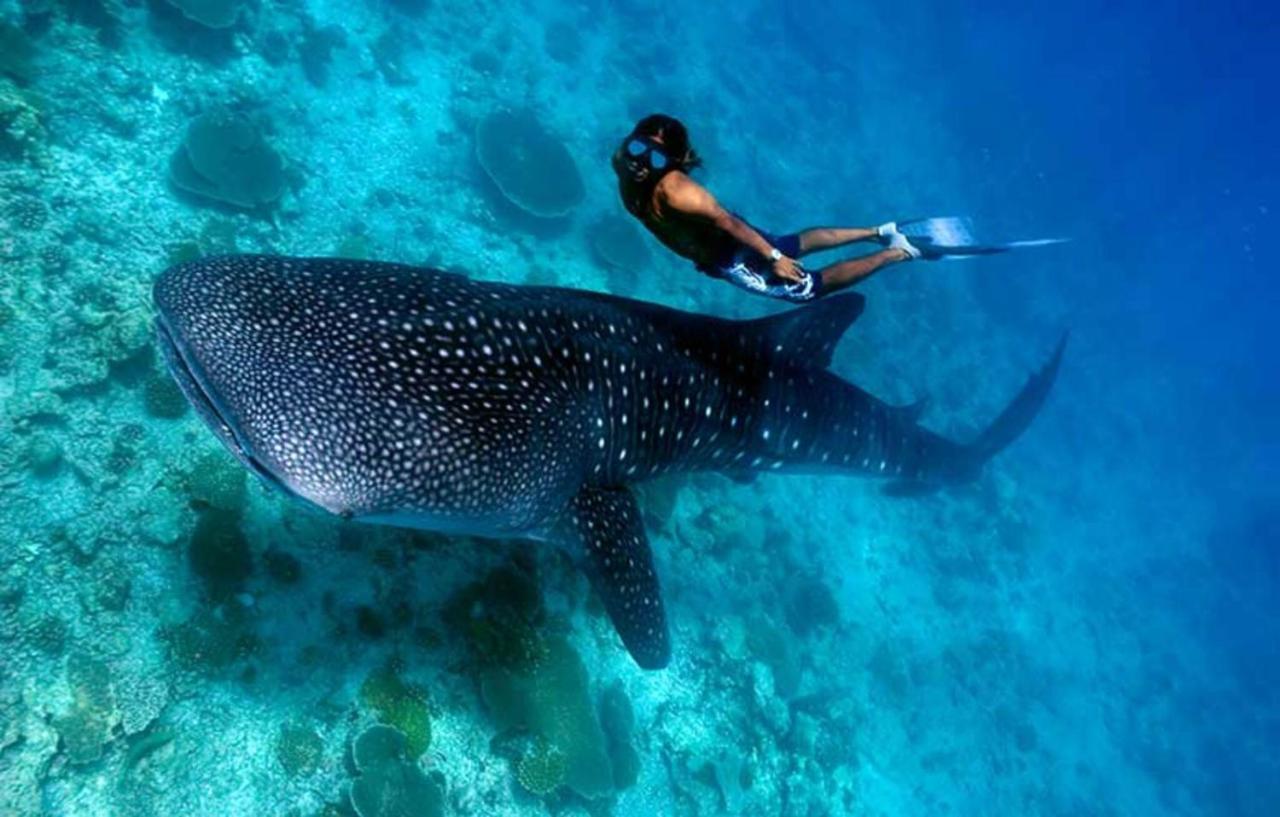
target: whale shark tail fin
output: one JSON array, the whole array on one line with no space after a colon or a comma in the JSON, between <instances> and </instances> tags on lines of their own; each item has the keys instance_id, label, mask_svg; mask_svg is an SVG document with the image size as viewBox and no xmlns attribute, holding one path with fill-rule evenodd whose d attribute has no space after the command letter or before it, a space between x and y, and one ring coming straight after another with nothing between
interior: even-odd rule
<instances>
[{"instance_id":1,"label":"whale shark tail fin","mask_svg":"<svg viewBox=\"0 0 1280 817\"><path fill-rule=\"evenodd\" d=\"M882 493L896 497L909 497L929 495L947 486L974 480L988 461L1019 437L1029 426L1043 406L1055 382L1069 336L1064 333L1049 360L1029 377L1027 382L1015 397L975 440L968 444L956 443L928 432L934 452L933 456L934 466L922 479L896 480L885 485Z\"/></svg>"},{"instance_id":2,"label":"whale shark tail fin","mask_svg":"<svg viewBox=\"0 0 1280 817\"><path fill-rule=\"evenodd\" d=\"M1024 432L1043 406L1057 377L1070 332L1064 332L1049 360L1037 371L1031 374L1020 392L966 450L970 458L974 460L975 467L979 467L1006 447Z\"/></svg>"},{"instance_id":3,"label":"whale shark tail fin","mask_svg":"<svg viewBox=\"0 0 1280 817\"><path fill-rule=\"evenodd\" d=\"M745 331L740 337L745 341L750 338L761 352L758 359L774 363L783 363L801 368L826 369L830 364L833 352L840 339L862 313L865 306L865 297L858 293L847 293L823 298L807 305L745 323Z\"/></svg>"}]
</instances>

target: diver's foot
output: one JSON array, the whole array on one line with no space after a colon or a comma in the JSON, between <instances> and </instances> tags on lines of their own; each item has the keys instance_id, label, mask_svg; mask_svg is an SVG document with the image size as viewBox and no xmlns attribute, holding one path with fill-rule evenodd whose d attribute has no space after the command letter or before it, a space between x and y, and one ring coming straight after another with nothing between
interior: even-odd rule
<instances>
[{"instance_id":1,"label":"diver's foot","mask_svg":"<svg viewBox=\"0 0 1280 817\"><path fill-rule=\"evenodd\" d=\"M875 228L877 240L881 243L887 246L893 235L898 234L897 221L891 221L880 225Z\"/></svg>"},{"instance_id":2,"label":"diver's foot","mask_svg":"<svg viewBox=\"0 0 1280 817\"><path fill-rule=\"evenodd\" d=\"M906 236L896 230L896 225L892 233L888 235L888 248L899 250L902 254L901 261L907 261L919 259L922 255L921 250L913 245Z\"/></svg>"}]
</instances>

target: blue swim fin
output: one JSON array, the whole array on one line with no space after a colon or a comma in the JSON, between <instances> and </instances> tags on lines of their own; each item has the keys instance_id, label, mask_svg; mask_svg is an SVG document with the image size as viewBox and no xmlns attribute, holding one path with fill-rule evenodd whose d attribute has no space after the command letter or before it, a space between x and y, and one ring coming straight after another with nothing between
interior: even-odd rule
<instances>
[{"instance_id":1,"label":"blue swim fin","mask_svg":"<svg viewBox=\"0 0 1280 817\"><path fill-rule=\"evenodd\" d=\"M1069 241L1064 238L1037 239L998 243L982 243L974 237L970 219L960 217L934 217L909 220L897 223L898 230L921 252L921 257L931 260L968 258L977 256L1003 253L1012 249L1052 245Z\"/></svg>"}]
</instances>

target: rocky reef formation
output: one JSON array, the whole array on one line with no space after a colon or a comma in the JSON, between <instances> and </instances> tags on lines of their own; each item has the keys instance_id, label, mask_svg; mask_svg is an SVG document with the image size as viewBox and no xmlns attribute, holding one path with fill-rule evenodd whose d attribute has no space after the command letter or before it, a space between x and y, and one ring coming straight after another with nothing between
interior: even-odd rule
<instances>
[{"instance_id":1,"label":"rocky reef formation","mask_svg":"<svg viewBox=\"0 0 1280 817\"><path fill-rule=\"evenodd\" d=\"M514 205L532 216L546 219L563 217L572 211L584 198L585 188L576 163L562 141L547 131L532 112L525 110L515 111L497 110L482 118L477 124L475 134L475 155L484 171L505 197Z\"/></svg>"}]
</instances>

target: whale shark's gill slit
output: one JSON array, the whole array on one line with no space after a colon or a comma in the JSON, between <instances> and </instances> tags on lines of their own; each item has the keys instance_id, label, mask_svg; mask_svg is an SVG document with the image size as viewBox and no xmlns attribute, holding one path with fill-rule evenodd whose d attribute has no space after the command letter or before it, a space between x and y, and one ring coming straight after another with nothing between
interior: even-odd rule
<instances>
[{"instance_id":1,"label":"whale shark's gill slit","mask_svg":"<svg viewBox=\"0 0 1280 817\"><path fill-rule=\"evenodd\" d=\"M167 367L179 388L196 410L197 414L234 457L266 483L286 494L294 493L281 480L260 462L241 433L228 421L226 411L206 385L197 367L174 340L166 320L162 315L158 317L155 324L156 334Z\"/></svg>"}]
</instances>

